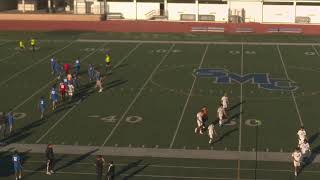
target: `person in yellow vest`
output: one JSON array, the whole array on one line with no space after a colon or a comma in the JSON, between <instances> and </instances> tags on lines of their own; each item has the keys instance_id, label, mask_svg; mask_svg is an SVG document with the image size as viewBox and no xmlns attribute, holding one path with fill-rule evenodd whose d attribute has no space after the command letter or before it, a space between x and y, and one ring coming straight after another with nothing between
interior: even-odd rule
<instances>
[{"instance_id":1,"label":"person in yellow vest","mask_svg":"<svg viewBox=\"0 0 320 180\"><path fill-rule=\"evenodd\" d=\"M36 41L35 38L31 38L30 42L31 48L32 46L32 51L35 52L36 45Z\"/></svg>"},{"instance_id":2,"label":"person in yellow vest","mask_svg":"<svg viewBox=\"0 0 320 180\"><path fill-rule=\"evenodd\" d=\"M24 50L25 48L24 42L21 40L19 42L19 46L20 50Z\"/></svg>"},{"instance_id":3,"label":"person in yellow vest","mask_svg":"<svg viewBox=\"0 0 320 180\"><path fill-rule=\"evenodd\" d=\"M108 70L111 66L110 53L110 51L108 50L106 50L105 61L106 67L106 71L108 71Z\"/></svg>"}]
</instances>

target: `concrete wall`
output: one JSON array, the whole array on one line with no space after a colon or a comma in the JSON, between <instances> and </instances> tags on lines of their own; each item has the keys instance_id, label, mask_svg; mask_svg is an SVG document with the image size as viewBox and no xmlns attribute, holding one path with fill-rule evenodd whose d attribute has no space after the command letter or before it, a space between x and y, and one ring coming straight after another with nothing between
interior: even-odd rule
<instances>
[{"instance_id":1,"label":"concrete wall","mask_svg":"<svg viewBox=\"0 0 320 180\"><path fill-rule=\"evenodd\" d=\"M139 19L141 19L144 20L149 18L145 15L148 13L154 10L157 11L161 10L160 9L160 3L146 3L138 2L137 5L137 18Z\"/></svg>"},{"instance_id":2,"label":"concrete wall","mask_svg":"<svg viewBox=\"0 0 320 180\"><path fill-rule=\"evenodd\" d=\"M246 1L239 2L233 1L228 3L230 3L230 6L229 6L232 12L234 12L234 10L237 10L241 12L242 7L245 11L245 22L262 22L262 2L244 2Z\"/></svg>"},{"instance_id":3,"label":"concrete wall","mask_svg":"<svg viewBox=\"0 0 320 180\"><path fill-rule=\"evenodd\" d=\"M295 21L295 16L294 14L295 10L293 5L264 5L263 8L263 22L274 23L294 23Z\"/></svg>"},{"instance_id":4,"label":"concrete wall","mask_svg":"<svg viewBox=\"0 0 320 180\"><path fill-rule=\"evenodd\" d=\"M199 4L199 14L202 15L214 15L215 17L215 21L227 22L228 20L228 5L226 4Z\"/></svg>"},{"instance_id":5,"label":"concrete wall","mask_svg":"<svg viewBox=\"0 0 320 180\"><path fill-rule=\"evenodd\" d=\"M122 13L122 14L125 19L136 19L136 8L134 3L132 2L107 2L107 11L110 13Z\"/></svg>"},{"instance_id":6,"label":"concrete wall","mask_svg":"<svg viewBox=\"0 0 320 180\"><path fill-rule=\"evenodd\" d=\"M17 9L17 7L18 1L16 0L0 0L0 10L3 11L1 10L6 10Z\"/></svg>"},{"instance_id":7,"label":"concrete wall","mask_svg":"<svg viewBox=\"0 0 320 180\"><path fill-rule=\"evenodd\" d=\"M183 14L192 14L196 15L197 13L197 8L196 4L191 4L185 3L187 4L181 3L168 3L168 19L171 20L180 20L180 15Z\"/></svg>"},{"instance_id":8,"label":"concrete wall","mask_svg":"<svg viewBox=\"0 0 320 180\"><path fill-rule=\"evenodd\" d=\"M296 6L296 16L307 16L311 18L311 22L309 23L320 23L320 6Z\"/></svg>"}]
</instances>

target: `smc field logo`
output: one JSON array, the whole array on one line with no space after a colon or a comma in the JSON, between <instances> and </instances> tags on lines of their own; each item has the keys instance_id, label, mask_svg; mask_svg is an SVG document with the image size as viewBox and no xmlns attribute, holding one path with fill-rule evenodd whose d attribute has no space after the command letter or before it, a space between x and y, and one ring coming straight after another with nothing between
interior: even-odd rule
<instances>
[{"instance_id":1,"label":"smc field logo","mask_svg":"<svg viewBox=\"0 0 320 180\"><path fill-rule=\"evenodd\" d=\"M281 79L271 78L269 74L270 73L250 73L242 75L240 75L236 73L229 72L228 70L217 68L205 68L203 69L197 69L195 72L196 76L200 78L204 77L207 78L213 78L213 82L217 84L232 84L233 82L241 84L246 83L256 84L259 88L262 88L268 90L294 91L298 89L295 82L287 79Z\"/></svg>"}]
</instances>

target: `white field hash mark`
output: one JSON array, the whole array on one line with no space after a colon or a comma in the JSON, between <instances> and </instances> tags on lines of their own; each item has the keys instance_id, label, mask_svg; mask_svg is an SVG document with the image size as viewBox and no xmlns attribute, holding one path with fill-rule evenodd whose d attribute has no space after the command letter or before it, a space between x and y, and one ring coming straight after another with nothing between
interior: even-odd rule
<instances>
[{"instance_id":1,"label":"white field hash mark","mask_svg":"<svg viewBox=\"0 0 320 180\"><path fill-rule=\"evenodd\" d=\"M122 115L118 122L116 124L113 128L109 134L106 138L101 146L105 146L105 145L110 139L114 133L117 128L126 116L129 111L136 101L140 96L142 92L145 88L146 86L152 78L153 76L159 68L164 61L165 61L169 54L172 50L174 48L175 44L172 44L168 51L166 53L162 58L160 62L154 69L148 78L142 86L139 91L129 105L126 110Z\"/></svg>"},{"instance_id":2,"label":"white field hash mark","mask_svg":"<svg viewBox=\"0 0 320 180\"><path fill-rule=\"evenodd\" d=\"M50 133L64 118L78 106L76 105L79 105L81 101L81 99L77 101L65 114L48 129L36 142L37 143L38 143ZM86 59L97 52L97 50L94 51L90 53L81 60L84 60ZM27 99L27 100L20 104L24 104L28 99L32 99L30 98L36 94L33 94L32 96ZM49 85L50 83L50 82L44 86L45 87ZM105 46L106 44L105 42L101 47Z\"/></svg>"},{"instance_id":3,"label":"white field hash mark","mask_svg":"<svg viewBox=\"0 0 320 180\"><path fill-rule=\"evenodd\" d=\"M77 41L72 41L72 42L61 48L56 50L52 53L44 57L32 64L28 66L22 70L17 72L12 75L7 79L1 82L0 81L0 86L4 85L5 84L9 81L13 79L26 71L39 64L46 60L48 58L52 56L61 51L62 51L73 44L73 43Z\"/></svg>"},{"instance_id":4,"label":"white field hash mark","mask_svg":"<svg viewBox=\"0 0 320 180\"><path fill-rule=\"evenodd\" d=\"M187 98L181 114L180 118L178 122L177 127L174 133L174 135L171 142L169 147L170 149L172 148L176 138L178 132L183 118L188 104L194 87L197 79L197 77L194 77L194 81L193 82ZM204 52L202 56L201 61L198 67L199 70L202 66L204 60L207 53L207 52L209 45L207 44Z\"/></svg>"},{"instance_id":5,"label":"white field hash mark","mask_svg":"<svg viewBox=\"0 0 320 180\"><path fill-rule=\"evenodd\" d=\"M295 106L296 110L300 123L301 126L305 126L304 125L300 112L299 108L296 101L296 98L293 91L291 91L291 95ZM286 76L288 80L290 80L286 67L285 63L283 59L282 53L281 53L279 45L277 45L277 49L279 54L280 59L282 63L283 68Z\"/></svg>"}]
</instances>

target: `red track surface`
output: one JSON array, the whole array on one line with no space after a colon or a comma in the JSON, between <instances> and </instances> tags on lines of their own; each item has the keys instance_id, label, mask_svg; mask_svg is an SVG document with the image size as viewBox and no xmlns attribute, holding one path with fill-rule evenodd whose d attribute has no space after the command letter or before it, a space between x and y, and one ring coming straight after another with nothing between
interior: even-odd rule
<instances>
[{"instance_id":1,"label":"red track surface","mask_svg":"<svg viewBox=\"0 0 320 180\"><path fill-rule=\"evenodd\" d=\"M248 23L239 24L223 23L195 22L178 22L156 21L136 21L114 20L110 20L108 21L93 22L89 22L81 21L83 22L69 21L0 21L0 30L3 31L60 31L64 30L71 31L86 31L109 32L163 32L182 33L186 33L191 32L192 27L224 27L226 33L237 33L237 28L251 28L254 34L264 34L269 33L267 29L274 28L298 28L302 29L304 35L320 35L320 25L306 25L284 24L270 24Z\"/></svg>"}]
</instances>

